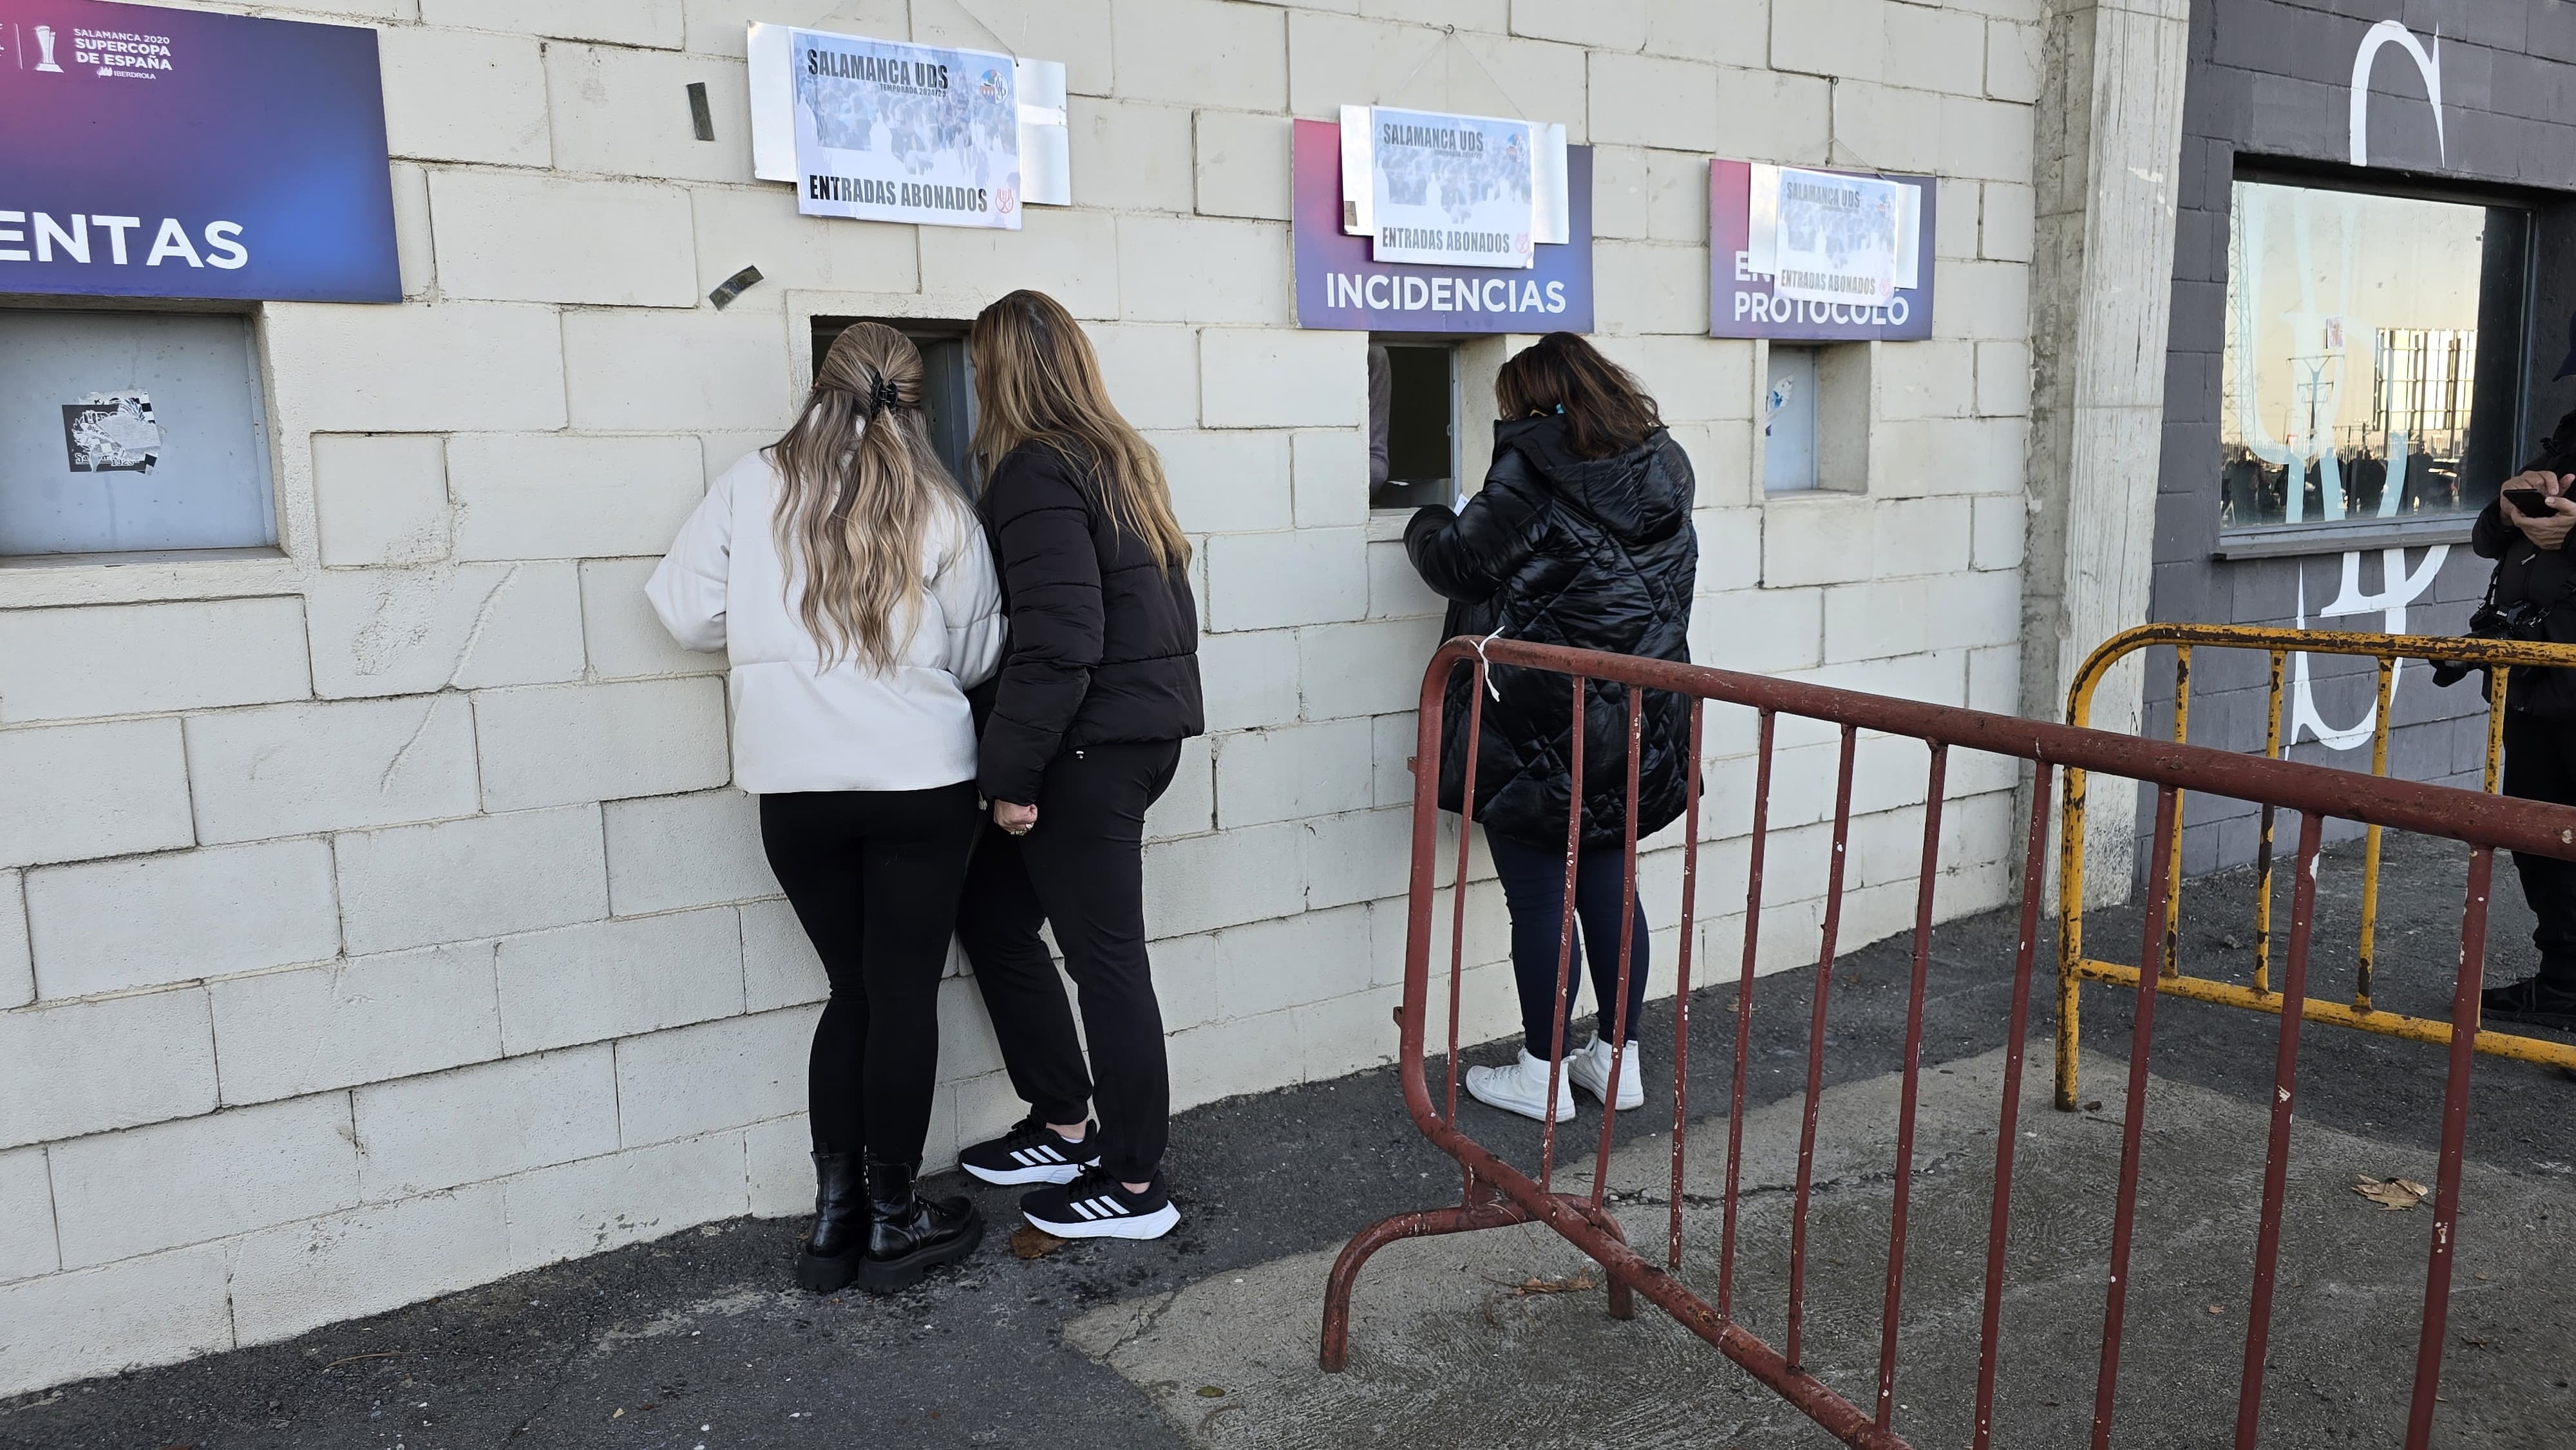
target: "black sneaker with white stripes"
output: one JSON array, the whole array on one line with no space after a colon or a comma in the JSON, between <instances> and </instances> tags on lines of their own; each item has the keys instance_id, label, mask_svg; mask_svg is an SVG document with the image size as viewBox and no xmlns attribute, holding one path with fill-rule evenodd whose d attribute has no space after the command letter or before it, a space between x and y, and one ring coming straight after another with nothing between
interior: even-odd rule
<instances>
[{"instance_id":1,"label":"black sneaker with white stripes","mask_svg":"<svg viewBox=\"0 0 2576 1450\"><path fill-rule=\"evenodd\" d=\"M1107 1170L1094 1166L1067 1184L1037 1190L1021 1198L1022 1215L1036 1228L1062 1238L1109 1237L1152 1240L1168 1233L1180 1218L1159 1171L1142 1192L1130 1192Z\"/></svg>"},{"instance_id":2,"label":"black sneaker with white stripes","mask_svg":"<svg viewBox=\"0 0 2576 1450\"><path fill-rule=\"evenodd\" d=\"M959 1165L976 1178L994 1185L1061 1184L1070 1181L1098 1161L1098 1125L1090 1124L1082 1141L1076 1142L1063 1138L1033 1114L1001 1137L970 1146L960 1153Z\"/></svg>"}]
</instances>

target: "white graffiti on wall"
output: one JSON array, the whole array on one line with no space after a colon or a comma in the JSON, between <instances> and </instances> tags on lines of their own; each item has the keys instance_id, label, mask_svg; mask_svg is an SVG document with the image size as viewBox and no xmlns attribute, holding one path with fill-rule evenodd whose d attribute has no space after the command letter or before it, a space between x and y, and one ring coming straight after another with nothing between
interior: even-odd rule
<instances>
[{"instance_id":1,"label":"white graffiti on wall","mask_svg":"<svg viewBox=\"0 0 2576 1450\"><path fill-rule=\"evenodd\" d=\"M2431 587L2447 557L2449 545L2434 545L2414 569L2407 569L2404 548L2382 549L2380 588L2366 593L2361 585L2361 550L2344 552L2337 596L2318 611L2320 619L2383 613L2386 633L2405 633L2408 606ZM2349 146L2352 165L2368 165L2368 102L2373 64L2383 47L2398 45L2413 61L2424 82L2433 117L2439 155L2447 161L2438 33L2429 49L2402 23L2391 19L2372 26L2356 50L2349 91ZM2261 435L2248 387L2238 402L2249 445L2267 461L2291 465L2296 478L2313 461L2323 472L2322 498L2328 518L2340 516L2340 492L2330 428L2309 428L2306 436L2284 444ZM2319 710L2311 683L2309 659L2304 652L2291 655L2290 744L2304 732L2332 750L2352 750L2371 741L2378 721L2376 698L2349 729L2328 724ZM2390 517L2403 493L2407 451L2403 434L2391 438L2389 479L2382 490L2378 514ZM2305 567L2300 568L2296 626L2306 628ZM2331 420L2335 392L2330 386L2314 392ZM2313 268L2302 266L2302 294L2312 292ZM2393 664L2390 686L2392 702L2404 666ZM2316 300L2303 294L2301 310L2313 313ZM2297 508L2300 490L2290 489L2291 508ZM2307 238L2299 237L2303 263Z\"/></svg>"}]
</instances>

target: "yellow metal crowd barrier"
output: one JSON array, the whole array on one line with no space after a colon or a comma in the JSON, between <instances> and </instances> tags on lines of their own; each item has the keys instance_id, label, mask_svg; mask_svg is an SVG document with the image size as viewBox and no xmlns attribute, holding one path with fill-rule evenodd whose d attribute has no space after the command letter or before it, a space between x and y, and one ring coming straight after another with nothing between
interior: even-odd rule
<instances>
[{"instance_id":1,"label":"yellow metal crowd barrier","mask_svg":"<svg viewBox=\"0 0 2576 1450\"><path fill-rule=\"evenodd\" d=\"M2084 662L2068 694L2067 723L2087 726L2093 693L2112 668L2129 654L2166 645L2175 650L2172 739L2187 740L2195 649L2259 650L2269 653L2269 681L2265 755L2282 755L2285 663L2292 653L2372 657L2379 661L2371 754L2371 773L2385 776L2397 660L2456 661L2493 669L2483 781L2489 794L2498 790L2506 675L2515 667L2576 667L2576 645L2465 638L2194 624L2149 624L2124 631L2104 643ZM2084 981L2137 988L2142 968L2086 957L2082 934L2085 867L2085 772L2066 770L2062 814L2056 1106L2071 1111L2077 1104L2079 993ZM2271 988L2274 807L2261 806L2255 909L2253 978L2251 986L2183 974L2178 938L2182 895L2182 831L2172 830L2158 992L2277 1015L2283 998ZM2371 825L2365 837L2363 893L2354 989L2349 1002L2307 997L2303 1009L2309 1019L2426 1043L2449 1043L2452 1033L2448 1022L2374 1009L2372 999L2381 853L2381 827ZM2479 1029L2472 1044L2477 1052L2576 1070L2576 1044Z\"/></svg>"}]
</instances>

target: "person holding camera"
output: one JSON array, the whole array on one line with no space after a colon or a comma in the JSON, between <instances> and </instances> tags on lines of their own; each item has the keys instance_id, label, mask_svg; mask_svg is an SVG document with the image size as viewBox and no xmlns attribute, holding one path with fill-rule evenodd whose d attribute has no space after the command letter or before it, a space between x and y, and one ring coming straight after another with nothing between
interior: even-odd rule
<instances>
[{"instance_id":1,"label":"person holding camera","mask_svg":"<svg viewBox=\"0 0 2576 1450\"><path fill-rule=\"evenodd\" d=\"M2471 622L2474 633L2530 641L2576 643L2576 551L2567 544L2576 527L2576 411L2564 416L2530 468L2508 481L2476 520L2472 545L2479 556L2497 561L2487 600ZM2533 937L2541 958L2535 975L2482 993L2485 1017L2576 1030L2576 862L2516 852L2515 862L2527 903L2538 920ZM2503 733L2502 791L2509 795L2576 807L2576 669L2524 668L2510 671Z\"/></svg>"}]
</instances>

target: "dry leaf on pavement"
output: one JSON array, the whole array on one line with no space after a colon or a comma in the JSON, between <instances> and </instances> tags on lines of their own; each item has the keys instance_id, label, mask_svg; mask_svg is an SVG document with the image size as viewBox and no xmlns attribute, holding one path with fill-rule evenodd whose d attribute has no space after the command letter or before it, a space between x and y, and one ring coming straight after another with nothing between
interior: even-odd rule
<instances>
[{"instance_id":1,"label":"dry leaf on pavement","mask_svg":"<svg viewBox=\"0 0 2576 1450\"><path fill-rule=\"evenodd\" d=\"M2358 1177L2353 1191L2391 1211L2411 1209L2428 1197L2431 1190L2423 1184L2404 1178L2395 1178L2384 1181L2365 1176Z\"/></svg>"},{"instance_id":2,"label":"dry leaf on pavement","mask_svg":"<svg viewBox=\"0 0 2576 1450\"><path fill-rule=\"evenodd\" d=\"M1014 1256L1023 1260L1035 1260L1065 1246L1069 1241L1045 1232L1029 1225L1024 1225L1009 1236L1009 1248Z\"/></svg>"}]
</instances>

